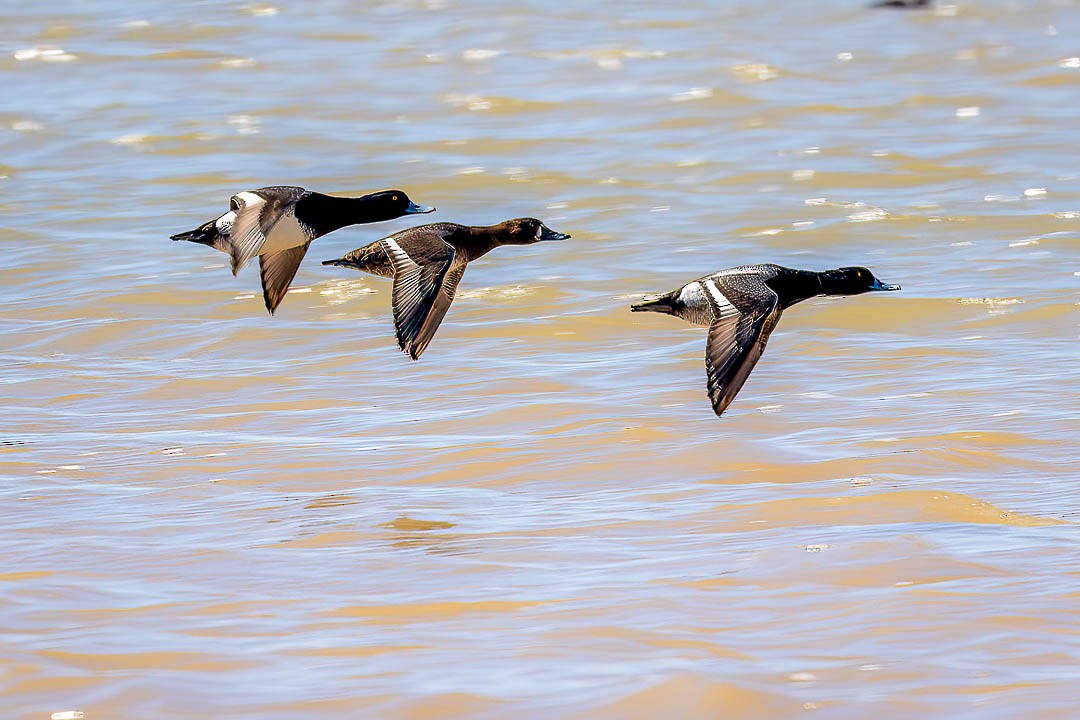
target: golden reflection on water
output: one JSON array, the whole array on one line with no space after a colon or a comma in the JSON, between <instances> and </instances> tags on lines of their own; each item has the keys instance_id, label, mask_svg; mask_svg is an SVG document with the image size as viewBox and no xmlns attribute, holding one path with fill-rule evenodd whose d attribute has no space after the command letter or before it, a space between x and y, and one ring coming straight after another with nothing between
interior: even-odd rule
<instances>
[{"instance_id":1,"label":"golden reflection on water","mask_svg":"<svg viewBox=\"0 0 1080 720\"><path fill-rule=\"evenodd\" d=\"M35 718L76 709L87 717L259 718L1058 717L1075 716L1077 515L1077 257L1080 199L1075 153L1075 2L940 4L932 12L881 13L838 0L805 11L787 4L488 6L437 2L320 8L268 2L192 9L164 4L31 7L0 12L9 31L0 62L8 91L0 120L5 259L0 265L6 424L0 436L3 569L0 573L4 717ZM469 267L454 305L421 363L396 350L387 281L317 264L414 223L408 219L341 230L316 242L275 318L266 317L253 270L233 278L218 255L167 241L244 188L288 182L346 195L397 186L440 211L430 219L480 224L533 215L574 238L553 248L501 248ZM814 269L865 264L903 293L813 300L788 310L749 382L721 421L705 398L704 331L627 312L630 301L726 266L763 261Z\"/></svg>"}]
</instances>

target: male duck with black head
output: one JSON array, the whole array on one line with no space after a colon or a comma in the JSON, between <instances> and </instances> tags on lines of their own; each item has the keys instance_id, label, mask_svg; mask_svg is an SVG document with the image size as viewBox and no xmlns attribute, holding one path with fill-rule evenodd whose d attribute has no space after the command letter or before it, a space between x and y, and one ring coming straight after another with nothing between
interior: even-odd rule
<instances>
[{"instance_id":1,"label":"male duck with black head","mask_svg":"<svg viewBox=\"0 0 1080 720\"><path fill-rule=\"evenodd\" d=\"M418 359L430 342L449 308L467 264L501 245L526 245L538 242L564 240L571 236L550 229L539 220L532 218L517 218L489 226L473 227L450 223L437 223L410 228L353 251L338 259L324 261L323 264L350 267L379 276L393 278L392 307L399 348L414 360Z\"/></svg>"},{"instance_id":2,"label":"male duck with black head","mask_svg":"<svg viewBox=\"0 0 1080 720\"><path fill-rule=\"evenodd\" d=\"M234 276L252 257L259 256L264 299L267 310L272 315L286 293L311 242L317 238L349 225L385 221L411 214L434 212L435 208L417 205L401 190L389 190L357 197L335 197L293 186L272 186L238 193L231 198L229 211L191 231L170 236L174 240L185 240L207 245L230 255Z\"/></svg>"},{"instance_id":3,"label":"male duck with black head","mask_svg":"<svg viewBox=\"0 0 1080 720\"><path fill-rule=\"evenodd\" d=\"M706 354L708 392L716 415L720 416L736 396L760 357L783 311L795 304L819 295L837 296L854 295L872 291L900 291L900 286L883 283L864 267L850 267L818 272L792 269L772 264L735 267L705 276L671 292L647 298L631 307L631 311L650 311L673 315L693 324L709 327Z\"/></svg>"}]
</instances>

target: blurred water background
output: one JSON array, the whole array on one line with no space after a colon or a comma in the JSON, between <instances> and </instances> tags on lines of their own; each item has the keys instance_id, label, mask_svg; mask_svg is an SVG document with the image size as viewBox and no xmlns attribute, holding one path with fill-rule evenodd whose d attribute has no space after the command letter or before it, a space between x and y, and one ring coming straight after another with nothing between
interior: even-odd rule
<instances>
[{"instance_id":1,"label":"blurred water background","mask_svg":"<svg viewBox=\"0 0 1080 720\"><path fill-rule=\"evenodd\" d=\"M1080 3L1063 0L970 0L921 12L870 11L858 0L795 2L201 2L54 1L0 4L0 243L0 347L4 366L0 501L0 699L6 719L77 709L89 718L657 718L1074 718L1080 699L1078 329L1080 274ZM813 300L788 311L744 390L723 419L714 418L704 391L704 332L667 317L629 314L630 301L727 266L763 261L810 269L865 264L903 293ZM400 187L438 214L346 229L316 241L275 318L266 316L254 266L233 278L221 253L167 239L223 211L232 192L281 182L346 195ZM424 220L485 224L534 215L573 240L494 252L468 268L455 304L421 363L411 363L395 345L387 281L318 263Z\"/></svg>"}]
</instances>

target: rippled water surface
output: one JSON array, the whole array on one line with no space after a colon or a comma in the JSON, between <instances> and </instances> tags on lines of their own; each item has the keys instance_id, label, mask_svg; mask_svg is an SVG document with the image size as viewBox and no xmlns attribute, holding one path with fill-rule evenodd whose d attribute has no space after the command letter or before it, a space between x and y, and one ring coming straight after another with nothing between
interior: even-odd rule
<instances>
[{"instance_id":1,"label":"rippled water surface","mask_svg":"<svg viewBox=\"0 0 1080 720\"><path fill-rule=\"evenodd\" d=\"M0 209L0 348L4 364L0 510L0 694L6 719L78 709L88 718L916 718L1075 718L1080 697L1080 545L1078 311L1080 280L1080 5L1070 0L971 0L925 12L870 11L858 0L808 3L462 2L57 2L0 5ZM787 312L754 374L723 419L714 418L704 390L704 332L665 316L629 314L629 302L727 266L762 261L812 269L864 264L904 292L807 301ZM438 214L344 229L317 241L275 317L266 316L254 267L233 278L221 254L167 237L223 212L231 193L280 182L348 195L397 186ZM536 215L572 241L497 250L469 267L452 310L420 363L398 353L385 280L318 263L426 219L483 224Z\"/></svg>"}]
</instances>

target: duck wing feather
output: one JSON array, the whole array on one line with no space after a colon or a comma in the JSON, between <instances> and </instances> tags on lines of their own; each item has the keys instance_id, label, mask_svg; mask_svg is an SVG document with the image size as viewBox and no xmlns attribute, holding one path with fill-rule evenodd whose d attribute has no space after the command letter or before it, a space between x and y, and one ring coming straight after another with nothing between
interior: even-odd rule
<instances>
[{"instance_id":1,"label":"duck wing feather","mask_svg":"<svg viewBox=\"0 0 1080 720\"><path fill-rule=\"evenodd\" d=\"M268 253L260 255L260 269L265 305L271 316L287 292L302 260L305 256L311 241L305 244L274 253Z\"/></svg>"},{"instance_id":2,"label":"duck wing feather","mask_svg":"<svg viewBox=\"0 0 1080 720\"><path fill-rule=\"evenodd\" d=\"M228 249L231 259L232 270L234 275L249 261L260 253L267 238L281 219L296 201L308 193L304 188L289 186L274 186L252 191L239 192L230 199L230 209L236 214L229 234Z\"/></svg>"},{"instance_id":3,"label":"duck wing feather","mask_svg":"<svg viewBox=\"0 0 1080 720\"><path fill-rule=\"evenodd\" d=\"M407 243L407 249L392 236L379 240L394 266L394 277L392 291L392 308L399 347L414 360L418 358L431 339L452 299L456 284L464 270L464 262L459 262L460 269L452 279L448 297L444 289L445 281L457 254L454 247L438 237L429 237L420 242ZM442 310L434 310L437 303Z\"/></svg>"},{"instance_id":4,"label":"duck wing feather","mask_svg":"<svg viewBox=\"0 0 1080 720\"><path fill-rule=\"evenodd\" d=\"M746 273L715 278L715 285L734 312L718 306L716 316L709 329L705 361L707 373L708 392L716 415L720 416L737 395L761 356L770 335L779 320L781 313L778 297L758 274Z\"/></svg>"}]
</instances>

